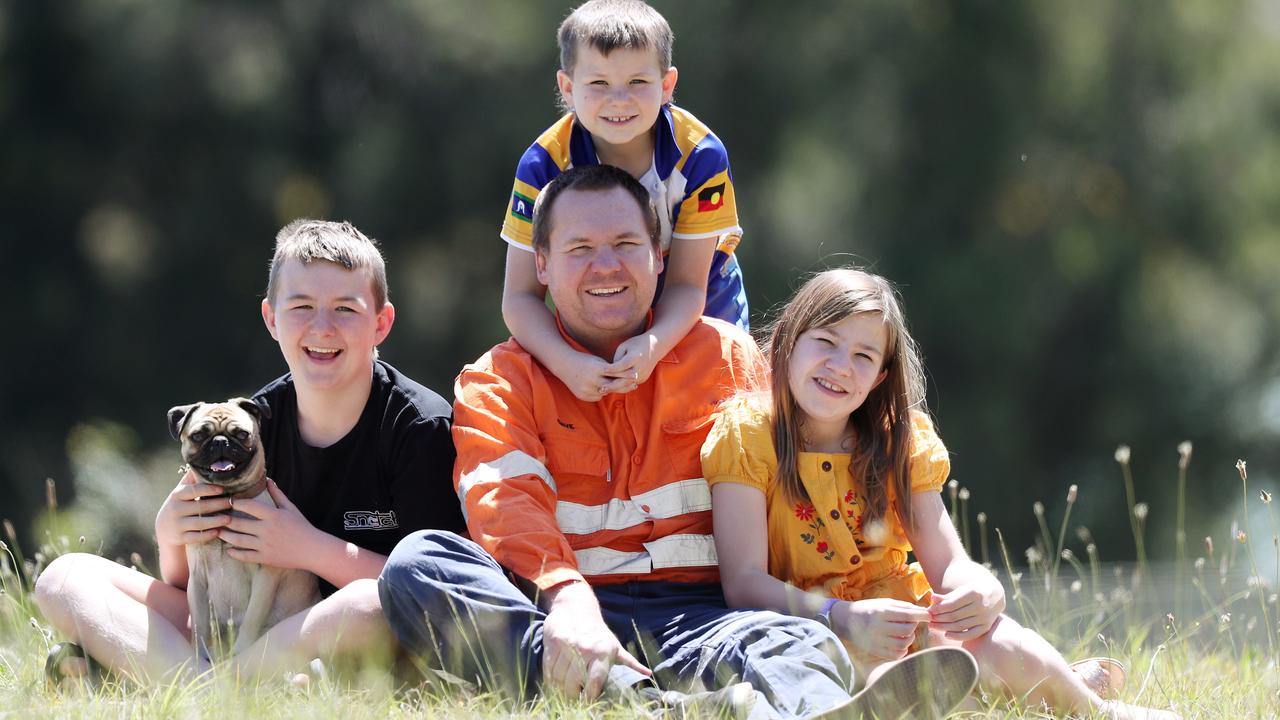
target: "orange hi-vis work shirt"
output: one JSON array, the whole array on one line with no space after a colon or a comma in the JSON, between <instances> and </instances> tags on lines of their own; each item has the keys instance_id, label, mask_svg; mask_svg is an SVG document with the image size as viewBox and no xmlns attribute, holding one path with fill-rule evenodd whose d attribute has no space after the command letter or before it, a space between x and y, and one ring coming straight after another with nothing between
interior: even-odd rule
<instances>
[{"instance_id":1,"label":"orange hi-vis work shirt","mask_svg":"<svg viewBox=\"0 0 1280 720\"><path fill-rule=\"evenodd\" d=\"M606 585L635 580L712 583L720 580L712 533L709 488L701 473L700 451L720 402L740 391L759 387L766 373L762 354L749 335L726 322L703 317L668 355L659 361L649 379L632 392L608 395L598 402L582 402L513 339L501 344L461 371L455 385L453 438L456 446L455 484L472 538L505 567L544 590L575 579Z\"/></svg>"}]
</instances>

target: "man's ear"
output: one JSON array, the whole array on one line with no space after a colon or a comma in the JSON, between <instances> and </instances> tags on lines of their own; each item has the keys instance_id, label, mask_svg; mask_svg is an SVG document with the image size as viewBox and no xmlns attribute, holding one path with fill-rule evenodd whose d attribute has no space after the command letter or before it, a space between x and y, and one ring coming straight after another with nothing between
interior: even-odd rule
<instances>
[{"instance_id":1,"label":"man's ear","mask_svg":"<svg viewBox=\"0 0 1280 720\"><path fill-rule=\"evenodd\" d=\"M539 283L545 286L549 286L546 268L547 261L546 256L546 250L540 249L535 249L534 254L536 276Z\"/></svg>"},{"instance_id":2,"label":"man's ear","mask_svg":"<svg viewBox=\"0 0 1280 720\"><path fill-rule=\"evenodd\" d=\"M273 339L279 341L276 323L275 312L268 298L264 298L261 303L261 313L265 325Z\"/></svg>"},{"instance_id":3,"label":"man's ear","mask_svg":"<svg viewBox=\"0 0 1280 720\"><path fill-rule=\"evenodd\" d=\"M573 84L571 76L562 70L558 70L556 74L557 86L564 104L571 112L573 109L573 102L572 98Z\"/></svg>"},{"instance_id":4,"label":"man's ear","mask_svg":"<svg viewBox=\"0 0 1280 720\"><path fill-rule=\"evenodd\" d=\"M393 304L388 301L376 315L375 336L374 346L376 346L382 343L388 335L394 323L395 317L395 309Z\"/></svg>"},{"instance_id":5,"label":"man's ear","mask_svg":"<svg viewBox=\"0 0 1280 720\"><path fill-rule=\"evenodd\" d=\"M673 66L668 69L664 75L661 83L662 91L662 103L665 104L671 103L678 80L678 72L677 67Z\"/></svg>"},{"instance_id":6,"label":"man's ear","mask_svg":"<svg viewBox=\"0 0 1280 720\"><path fill-rule=\"evenodd\" d=\"M193 404L177 406L170 408L167 413L169 429L173 439L177 440L181 439L181 434L187 420L193 410L203 403L193 403Z\"/></svg>"}]
</instances>

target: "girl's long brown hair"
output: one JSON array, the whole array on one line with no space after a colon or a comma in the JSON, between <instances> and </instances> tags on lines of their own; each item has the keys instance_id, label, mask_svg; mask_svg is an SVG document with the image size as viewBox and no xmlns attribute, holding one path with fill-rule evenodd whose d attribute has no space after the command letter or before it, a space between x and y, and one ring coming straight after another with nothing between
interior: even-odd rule
<instances>
[{"instance_id":1,"label":"girl's long brown hair","mask_svg":"<svg viewBox=\"0 0 1280 720\"><path fill-rule=\"evenodd\" d=\"M882 519L888 507L888 483L893 482L898 515L906 527L913 527L909 498L911 491L909 464L912 425L909 413L914 409L924 411L924 377L918 349L908 331L895 289L885 278L849 267L821 272L804 284L782 311L772 327L766 347L772 374L773 439L778 462L778 479L788 499L810 501L798 473L798 453L804 449L800 415L789 385L790 357L800 335L811 329L831 326L854 314L877 313L883 318L888 337L882 364L886 377L850 416L855 444L849 469L856 483L861 483L868 506L866 520Z\"/></svg>"}]
</instances>

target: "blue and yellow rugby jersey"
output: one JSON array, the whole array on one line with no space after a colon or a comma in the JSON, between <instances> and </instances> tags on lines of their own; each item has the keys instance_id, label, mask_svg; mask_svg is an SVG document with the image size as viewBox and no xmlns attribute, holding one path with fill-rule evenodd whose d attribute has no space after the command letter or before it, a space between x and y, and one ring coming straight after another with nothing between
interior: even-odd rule
<instances>
[{"instance_id":1,"label":"blue and yellow rugby jersey","mask_svg":"<svg viewBox=\"0 0 1280 720\"><path fill-rule=\"evenodd\" d=\"M709 128L683 109L667 104L658 115L654 159L650 170L638 180L648 189L659 211L662 250L668 252L672 240L718 238L717 246L708 278L706 316L717 317L748 330L748 308L741 271L733 253L743 233L738 221L735 195L725 147ZM569 167L599 164L590 133L577 123L570 112L541 134L520 159L509 206L500 235L509 245L531 251L533 205L542 188Z\"/></svg>"}]
</instances>

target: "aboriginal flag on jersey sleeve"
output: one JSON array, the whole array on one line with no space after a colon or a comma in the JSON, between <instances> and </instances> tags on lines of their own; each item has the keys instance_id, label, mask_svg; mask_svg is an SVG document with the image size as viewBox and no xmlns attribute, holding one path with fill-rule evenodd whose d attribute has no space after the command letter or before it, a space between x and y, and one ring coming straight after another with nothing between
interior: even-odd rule
<instances>
[{"instance_id":1,"label":"aboriginal flag on jersey sleeve","mask_svg":"<svg viewBox=\"0 0 1280 720\"><path fill-rule=\"evenodd\" d=\"M716 185L702 189L697 195L698 201L697 208L699 212L712 212L718 210L724 206L725 197L726 183L721 183Z\"/></svg>"}]
</instances>

